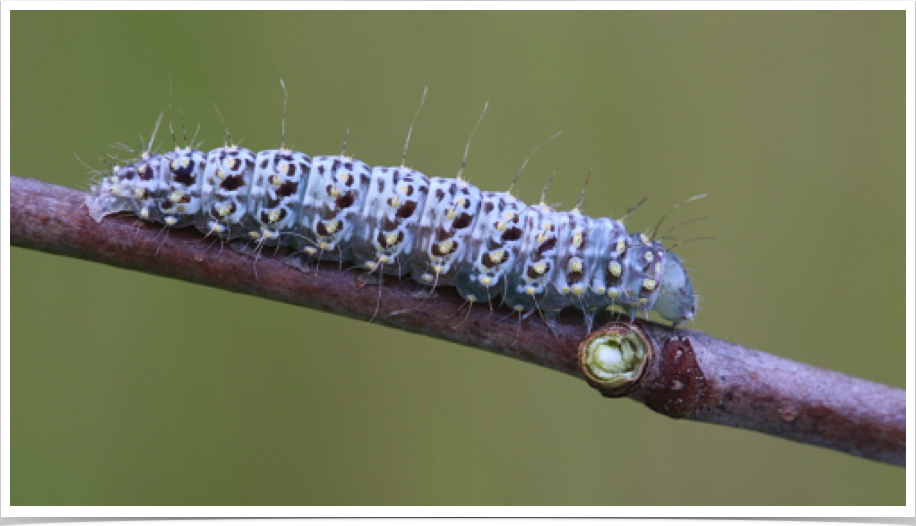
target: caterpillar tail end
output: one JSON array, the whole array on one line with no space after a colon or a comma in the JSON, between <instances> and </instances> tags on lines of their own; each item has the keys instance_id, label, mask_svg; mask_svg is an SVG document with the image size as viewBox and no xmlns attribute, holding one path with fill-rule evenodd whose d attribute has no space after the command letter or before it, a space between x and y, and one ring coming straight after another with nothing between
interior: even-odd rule
<instances>
[{"instance_id":1,"label":"caterpillar tail end","mask_svg":"<svg viewBox=\"0 0 916 526\"><path fill-rule=\"evenodd\" d=\"M114 198L110 196L93 194L86 197L85 203L90 215L97 223L101 223L105 216L119 212L132 210L132 206L129 200Z\"/></svg>"}]
</instances>

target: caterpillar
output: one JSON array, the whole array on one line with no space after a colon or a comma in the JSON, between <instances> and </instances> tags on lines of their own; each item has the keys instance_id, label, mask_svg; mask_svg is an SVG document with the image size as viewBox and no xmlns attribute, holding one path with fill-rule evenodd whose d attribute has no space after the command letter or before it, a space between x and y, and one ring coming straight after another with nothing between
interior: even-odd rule
<instances>
[{"instance_id":1,"label":"caterpillar","mask_svg":"<svg viewBox=\"0 0 916 526\"><path fill-rule=\"evenodd\" d=\"M161 113L150 141L137 152L121 144L117 146L138 156L122 165L117 157L99 177L86 201L90 215L99 223L109 214L127 212L170 229L193 226L204 234L225 241L243 239L263 246L288 246L306 269L308 264L325 260L348 262L370 274L409 277L425 287L453 286L467 303L501 301L523 317L538 310L548 323L565 307L582 310L590 333L596 313L617 308L633 317L653 310L676 326L695 317L697 302L689 276L680 258L654 239L661 221L650 238L646 233L628 233L621 220L589 217L581 212L584 190L575 209L559 212L545 204L546 186L540 204L526 205L511 193L520 171L507 191L483 191L462 178L470 141L456 178L430 177L405 165L409 140L419 109L410 125L401 166L375 168L346 155L346 137L342 154L314 157L286 148L285 97L280 149L254 152L233 143L224 119L225 144L206 153L196 148L196 133L189 142L184 127L184 146L179 146L172 125L170 100L169 128L176 149L156 154L152 144L162 118Z\"/></svg>"}]
</instances>

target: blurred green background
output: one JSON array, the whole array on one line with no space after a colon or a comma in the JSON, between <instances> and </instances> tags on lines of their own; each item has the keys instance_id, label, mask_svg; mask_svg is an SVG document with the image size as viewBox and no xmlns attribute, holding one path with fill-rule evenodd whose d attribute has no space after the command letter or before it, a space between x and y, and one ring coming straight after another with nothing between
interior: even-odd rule
<instances>
[{"instance_id":1,"label":"blurred green background","mask_svg":"<svg viewBox=\"0 0 916 526\"><path fill-rule=\"evenodd\" d=\"M352 127L348 152L372 165L397 164L409 122L426 85L430 93L413 135L409 163L429 175L454 176L470 130L486 100L491 107L474 140L466 175L482 189L504 189L533 146L560 129L564 134L537 154L520 181L521 198L535 201L554 165L560 168L549 199L571 208L589 167L595 167L585 206L587 213L617 217L648 193L652 197L627 223L643 230L685 196L710 194L676 212L677 220L709 215L712 219L682 227L682 235L721 237L679 247L703 300L696 327L721 338L897 387L905 386L904 299L905 12L13 12L11 20L12 173L78 188L88 183L72 152L92 160L116 140L135 144L168 105L169 77L189 123L201 123L206 148L222 142L216 102L234 134L253 150L278 147L282 76L290 90L287 133L293 146L312 155L338 153L346 127ZM12 505L904 505L904 470L755 433L664 418L630 401L606 401L577 379L508 358L326 314L37 252L12 249Z\"/></svg>"}]
</instances>

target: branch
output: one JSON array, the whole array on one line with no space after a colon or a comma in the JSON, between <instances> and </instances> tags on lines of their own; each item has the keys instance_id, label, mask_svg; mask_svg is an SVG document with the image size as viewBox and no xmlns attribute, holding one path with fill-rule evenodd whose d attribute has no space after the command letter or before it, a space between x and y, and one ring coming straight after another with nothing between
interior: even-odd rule
<instances>
[{"instance_id":1,"label":"branch","mask_svg":"<svg viewBox=\"0 0 916 526\"><path fill-rule=\"evenodd\" d=\"M449 287L439 288L436 299L416 299L414 283L388 278L381 289L358 282L356 272L348 272L329 262L307 275L284 264L282 256L260 258L255 277L253 259L232 250L205 250L209 242L192 229L172 230L167 237L158 236L159 226L137 228L135 218L111 216L99 224L92 220L83 206L85 193L31 179L11 178L11 245L111 265L316 309L366 321L375 315L378 290L382 295L375 323L521 359L584 379L579 363L579 344L586 336L581 314L566 309L553 336L545 324L533 316L520 329L516 318L507 317L509 310L473 308L463 323L462 299ZM639 379L626 390L626 395L667 416L749 429L900 466L906 465L906 391L784 359L717 339L696 331L638 322L651 338L652 351Z\"/></svg>"}]
</instances>

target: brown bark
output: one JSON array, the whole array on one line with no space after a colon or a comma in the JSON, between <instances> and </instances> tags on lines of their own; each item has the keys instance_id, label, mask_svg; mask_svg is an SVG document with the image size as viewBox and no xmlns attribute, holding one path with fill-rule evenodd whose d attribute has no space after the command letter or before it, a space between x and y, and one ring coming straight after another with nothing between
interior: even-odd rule
<instances>
[{"instance_id":1,"label":"brown bark","mask_svg":"<svg viewBox=\"0 0 916 526\"><path fill-rule=\"evenodd\" d=\"M257 275L251 258L231 250L205 250L209 242L191 228L170 232L167 238L157 236L160 226L136 227L136 218L111 216L100 224L91 219L83 205L85 193L29 179L11 178L11 245L108 264L343 315L380 324L518 358L582 378L576 351L586 333L579 313L565 311L556 328L556 337L535 316L524 321L520 331L517 317L504 310L475 306L463 323L462 299L449 287L441 287L436 298L417 300L413 282L387 278L381 288L360 283L355 272L340 270L337 264L323 264L316 272L304 273L290 268L271 250L257 262ZM713 338L700 332L640 322L655 341L655 351L642 379L628 396L665 415L753 430L901 466L905 465L906 392L898 389L810 366ZM376 301L381 289L381 303L376 314Z\"/></svg>"}]
</instances>

